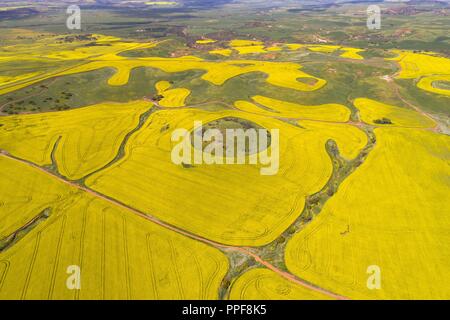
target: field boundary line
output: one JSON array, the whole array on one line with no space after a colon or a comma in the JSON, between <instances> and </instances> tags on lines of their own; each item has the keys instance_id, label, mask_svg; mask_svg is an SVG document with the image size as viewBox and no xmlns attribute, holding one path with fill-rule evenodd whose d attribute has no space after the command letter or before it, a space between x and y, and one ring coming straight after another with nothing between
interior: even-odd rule
<instances>
[{"instance_id":1,"label":"field boundary line","mask_svg":"<svg viewBox=\"0 0 450 320\"><path fill-rule=\"evenodd\" d=\"M61 253L62 240L64 236L65 229L67 217L65 214L62 218L62 224L60 228L60 232L57 245L57 249L55 257L55 260L52 272L51 280L48 297L49 300L52 300L52 298L56 281L56 276L57 270L59 266L60 253Z\"/></svg>"},{"instance_id":2,"label":"field boundary line","mask_svg":"<svg viewBox=\"0 0 450 320\"><path fill-rule=\"evenodd\" d=\"M4 282L6 279L10 266L10 262L7 260L0 260L0 266L2 263L5 267L5 268L1 276L0 281L0 293L1 293Z\"/></svg>"},{"instance_id":3,"label":"field boundary line","mask_svg":"<svg viewBox=\"0 0 450 320\"><path fill-rule=\"evenodd\" d=\"M41 233L39 230L36 237L36 240L33 252L31 259L31 263L28 269L28 270L24 286L22 291L21 300L25 300L26 295L31 277L34 267L35 262L39 249Z\"/></svg>"}]
</instances>

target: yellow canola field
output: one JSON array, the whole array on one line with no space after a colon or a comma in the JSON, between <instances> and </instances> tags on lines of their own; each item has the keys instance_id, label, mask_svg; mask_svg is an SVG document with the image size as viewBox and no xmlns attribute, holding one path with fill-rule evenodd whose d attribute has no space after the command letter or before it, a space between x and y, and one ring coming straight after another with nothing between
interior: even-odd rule
<instances>
[{"instance_id":1,"label":"yellow canola field","mask_svg":"<svg viewBox=\"0 0 450 320\"><path fill-rule=\"evenodd\" d=\"M323 53L332 53L340 49L341 48L340 46L330 45L308 45L307 48L311 51Z\"/></svg>"},{"instance_id":2,"label":"yellow canola field","mask_svg":"<svg viewBox=\"0 0 450 320\"><path fill-rule=\"evenodd\" d=\"M65 36L49 36L38 39L31 44L20 44L2 47L0 50L0 57L18 60L26 60L39 59L43 61L60 60L80 60L105 56L111 54L115 55L127 51L154 47L158 44L154 42L145 43L120 41L122 40L116 37L106 36L98 34L93 34L90 39L67 42L64 39Z\"/></svg>"},{"instance_id":3,"label":"yellow canola field","mask_svg":"<svg viewBox=\"0 0 450 320\"><path fill-rule=\"evenodd\" d=\"M10 248L0 253L0 299L217 299L219 286L228 268L228 261L220 251L175 233L137 216L122 208L62 184L55 179L28 166L0 156L0 162L5 171L12 172L26 180L35 179L37 189L16 189L17 197L32 197L39 188L38 181L47 186L56 186L52 190L55 194L65 187L71 197L63 197L48 205L46 199L35 199L29 201L29 210L38 212L38 206L50 205L53 209L50 217L39 224ZM80 266L80 290L69 290L66 284L70 275L67 271L69 266ZM10 202L14 202L3 187L0 191L1 202L7 205L0 207L0 215L12 214L8 207ZM0 180L6 178L2 173Z\"/></svg>"},{"instance_id":4,"label":"yellow canola field","mask_svg":"<svg viewBox=\"0 0 450 320\"><path fill-rule=\"evenodd\" d=\"M122 52L152 47L157 43L145 43L123 42L119 38L94 35L96 45L87 46L92 40L73 43L53 43L62 40L56 37L47 38L30 46L11 46L3 47L0 52L0 61L7 60L24 60L49 61L54 60L71 62L75 63L79 60L85 60L83 64L75 66L70 66L63 69L35 76L30 81L18 81L27 79L22 78L15 81L10 81L0 87L0 95L15 91L31 85L51 78L98 70L104 68L113 68L116 72L107 82L112 86L121 86L128 83L130 73L134 68L143 67L157 68L166 72L180 72L192 70L205 70L206 72L201 78L215 85L221 85L231 78L253 72L261 72L267 74L267 82L273 85L303 91L312 91L320 89L326 84L325 80L316 78L301 71L301 65L288 62L270 62L250 60L215 61L205 61L197 57L189 56L178 58L161 58L157 57L137 58L129 58L118 55ZM232 42L232 45L239 45L249 50L257 46L244 41ZM308 85L296 80L300 78L313 78L318 81L314 85ZM227 56L231 54L231 50L216 50L216 52Z\"/></svg>"},{"instance_id":5,"label":"yellow canola field","mask_svg":"<svg viewBox=\"0 0 450 320\"><path fill-rule=\"evenodd\" d=\"M111 46L103 45L105 46L100 45L84 47L73 50L56 51L51 53L42 57L53 59L62 60L81 60L95 57L99 57L110 54L114 54L126 51L140 49L155 47L155 43L137 43L119 42L113 41Z\"/></svg>"},{"instance_id":6,"label":"yellow canola field","mask_svg":"<svg viewBox=\"0 0 450 320\"><path fill-rule=\"evenodd\" d=\"M226 56L230 56L232 53L232 49L237 51L237 53L241 55L254 54L260 54L264 53L281 51L285 49L290 50L298 50L301 48L306 48L310 51L324 53L333 53L337 51L344 51L340 56L344 58L360 60L365 58L358 53L366 51L363 49L348 47L343 47L336 45L312 44L309 45L305 44L299 44L293 43L285 44L285 47L275 46L266 47L264 43L260 41L234 40L229 43L229 49L219 49L210 51L211 54L218 54Z\"/></svg>"},{"instance_id":7,"label":"yellow canola field","mask_svg":"<svg viewBox=\"0 0 450 320\"><path fill-rule=\"evenodd\" d=\"M230 49L215 49L217 50L212 50L208 52L211 54L216 54L228 57L231 56L232 52L232 50Z\"/></svg>"},{"instance_id":8,"label":"yellow canola field","mask_svg":"<svg viewBox=\"0 0 450 320\"><path fill-rule=\"evenodd\" d=\"M331 130L327 130L327 124L302 123L303 129L274 119L237 111L209 112L191 109L184 110L165 110L154 113L142 129L131 137L125 149L125 157L107 169L97 173L87 179L86 184L95 190L133 206L164 221L211 240L232 245L244 245L255 246L267 244L277 238L299 215L303 209L305 196L320 191L332 175L332 164L325 147L327 139L335 139L343 154L350 156L356 155L354 150L360 150L368 143L364 132L350 125L337 125ZM280 166L277 174L269 176L260 174L261 165L220 165L194 164L191 168L174 164L171 159L171 152L176 143L171 141L171 133L178 128L192 130L195 121L201 120L203 124L226 117L236 117L250 121L269 130L280 129Z\"/></svg>"},{"instance_id":9,"label":"yellow canola field","mask_svg":"<svg viewBox=\"0 0 450 320\"><path fill-rule=\"evenodd\" d=\"M414 53L409 51L393 50L393 52L398 54L398 57L387 59L396 61L400 64L401 70L398 78L403 79L413 79L420 78L420 79L417 85L420 89L426 90L426 91L449 96L450 94L450 90L440 89L433 86L433 82L442 81L450 81L450 59L443 57L428 54Z\"/></svg>"},{"instance_id":10,"label":"yellow canola field","mask_svg":"<svg viewBox=\"0 0 450 320\"><path fill-rule=\"evenodd\" d=\"M41 175L34 174L24 175L21 174L21 167L7 160L3 157L0 157L0 162L2 170L0 172L0 191L1 195L0 200L0 240L4 239L12 234L17 230L26 225L47 208L54 204L62 201L75 192L65 188L55 180L43 179Z\"/></svg>"},{"instance_id":11,"label":"yellow canola field","mask_svg":"<svg viewBox=\"0 0 450 320\"><path fill-rule=\"evenodd\" d=\"M278 46L271 46L273 47L268 47L265 49L269 52L273 52L282 51L282 48Z\"/></svg>"},{"instance_id":12,"label":"yellow canola field","mask_svg":"<svg viewBox=\"0 0 450 320\"><path fill-rule=\"evenodd\" d=\"M158 93L161 93L171 88L172 85L171 84L169 81L160 81L155 84L155 87Z\"/></svg>"},{"instance_id":13,"label":"yellow canola field","mask_svg":"<svg viewBox=\"0 0 450 320\"><path fill-rule=\"evenodd\" d=\"M354 101L355 106L359 111L361 120L369 124L378 125L374 122L383 118L391 120L392 124L383 124L383 126L402 126L406 127L429 128L436 126L436 123L428 117L422 115L414 110L410 109L393 106L369 99L365 98L359 98Z\"/></svg>"},{"instance_id":14,"label":"yellow canola field","mask_svg":"<svg viewBox=\"0 0 450 320\"><path fill-rule=\"evenodd\" d=\"M252 46L256 46L263 45L263 43L262 41L248 40L244 40L237 39L233 40L228 43L230 47L239 47Z\"/></svg>"},{"instance_id":15,"label":"yellow canola field","mask_svg":"<svg viewBox=\"0 0 450 320\"><path fill-rule=\"evenodd\" d=\"M327 104L315 106L306 106L298 104L275 99L263 96L255 96L251 98L256 104L245 101L239 101L235 102L235 107L243 111L268 116L284 118L299 118L315 120L332 121L337 121L344 122L349 120L351 113L349 109L342 105L336 104ZM264 108L259 107L257 104L262 105Z\"/></svg>"},{"instance_id":16,"label":"yellow canola field","mask_svg":"<svg viewBox=\"0 0 450 320\"><path fill-rule=\"evenodd\" d=\"M23 75L15 76L1 76L0 74L0 86L2 86L11 83L29 79L33 77L37 76L41 74L41 72L32 72L34 73L21 74Z\"/></svg>"},{"instance_id":17,"label":"yellow canola field","mask_svg":"<svg viewBox=\"0 0 450 320\"><path fill-rule=\"evenodd\" d=\"M450 89L445 89L439 88L433 83L440 82L444 82L450 84L450 74L448 75L443 75L431 76L423 78L417 83L417 87L418 87L424 90L439 94L450 96Z\"/></svg>"},{"instance_id":18,"label":"yellow canola field","mask_svg":"<svg viewBox=\"0 0 450 320\"><path fill-rule=\"evenodd\" d=\"M331 298L326 295L301 286L285 279L271 270L261 268L257 268L246 272L237 279L232 285L229 298L231 300L330 300Z\"/></svg>"},{"instance_id":19,"label":"yellow canola field","mask_svg":"<svg viewBox=\"0 0 450 320\"><path fill-rule=\"evenodd\" d=\"M333 140L338 144L340 155L346 159L351 160L357 157L361 150L367 143L367 136L363 131L354 126L338 123L331 123L316 121L304 120L296 121L306 132L309 136L307 139L305 136L305 142L310 144L310 146L304 146L310 148L319 148L326 143L329 138ZM318 139L317 132L319 132L324 136ZM322 156L329 157L324 152Z\"/></svg>"},{"instance_id":20,"label":"yellow canola field","mask_svg":"<svg viewBox=\"0 0 450 320\"><path fill-rule=\"evenodd\" d=\"M181 107L185 106L185 101L191 93L190 89L182 88L171 89L171 84L167 81L161 81L156 84L156 88L159 95L165 97L158 102L160 106L167 107Z\"/></svg>"},{"instance_id":21,"label":"yellow canola field","mask_svg":"<svg viewBox=\"0 0 450 320\"><path fill-rule=\"evenodd\" d=\"M247 46L233 47L234 50L238 51L238 54L243 55L250 54L254 54L265 53L267 52L265 49L264 45L255 45L253 46Z\"/></svg>"},{"instance_id":22,"label":"yellow canola field","mask_svg":"<svg viewBox=\"0 0 450 320\"><path fill-rule=\"evenodd\" d=\"M366 50L356 48L345 47L340 49L340 50L345 51L344 53L339 56L341 57L351 59L359 60L363 60L365 58L358 53L360 53L365 51Z\"/></svg>"},{"instance_id":23,"label":"yellow canola field","mask_svg":"<svg viewBox=\"0 0 450 320\"><path fill-rule=\"evenodd\" d=\"M299 64L287 62L269 62L250 60L236 60L220 62L216 62L204 61L198 58L192 57L185 57L183 58L147 58L114 62L106 61L93 62L78 68L74 68L64 74L68 74L91 71L106 67L112 67L116 69L116 74L109 79L109 84L115 86L119 86L127 84L131 70L138 67L151 67L160 69L166 72L180 72L198 69L207 71L201 78L215 85L222 85L231 78L252 72L262 72L268 75L266 82L276 86L284 87L302 91L312 91L320 89L326 84L325 80L316 78L301 71ZM297 81L298 78L312 78L318 80L314 85L310 85Z\"/></svg>"},{"instance_id":24,"label":"yellow canola field","mask_svg":"<svg viewBox=\"0 0 450 320\"><path fill-rule=\"evenodd\" d=\"M221 49L213 50L208 53L213 54L217 54L225 56L229 56L233 53L232 49L237 51L238 54L242 55L253 54L266 53L265 47L263 42L261 41L246 40L242 40L236 39L238 40L233 40L228 42L228 47L231 49Z\"/></svg>"},{"instance_id":25,"label":"yellow canola field","mask_svg":"<svg viewBox=\"0 0 450 320\"><path fill-rule=\"evenodd\" d=\"M389 58L386 60L391 60L398 61L401 67L401 71L399 75L399 78L409 79L432 75L450 75L450 59L442 57L427 54L415 53L408 51L393 50L393 52L399 55L394 58Z\"/></svg>"},{"instance_id":26,"label":"yellow canola field","mask_svg":"<svg viewBox=\"0 0 450 320\"><path fill-rule=\"evenodd\" d=\"M92 59L93 61L82 65L71 68L55 74L46 75L28 82L0 89L0 94L8 93L50 78L98 70L104 68L113 68L117 72L109 79L108 84L112 86L121 86L128 83L130 74L132 69L140 67L148 67L155 68L172 73L199 69L207 71L201 78L215 85L222 85L228 80L234 77L253 72L261 72L267 74L266 82L276 86L288 88L303 91L314 91L320 89L326 84L325 80L314 77L301 71L301 65L289 62L270 62L251 60L237 60L216 62L206 61L196 57L189 56L178 58L161 58L157 57L143 58L127 58L111 55L107 59L103 57ZM309 85L296 80L300 78L312 78L318 81L313 85Z\"/></svg>"},{"instance_id":27,"label":"yellow canola field","mask_svg":"<svg viewBox=\"0 0 450 320\"><path fill-rule=\"evenodd\" d=\"M0 147L16 156L33 162L39 165L52 165L51 155L54 148L54 157L60 174L72 180L80 179L88 174L101 168L114 159L125 136L139 124L140 115L149 110L150 104L141 100L124 104L114 103L106 103L67 111L11 116L1 117L0 122Z\"/></svg>"},{"instance_id":28,"label":"yellow canola field","mask_svg":"<svg viewBox=\"0 0 450 320\"><path fill-rule=\"evenodd\" d=\"M96 40L90 39L80 41L66 42L63 37L49 36L41 39L37 39L33 44L4 46L0 48L0 64L12 61L20 61L36 63L37 62L50 63L67 62L64 67L44 73L36 74L26 78L18 76L12 81L5 83L0 83L0 95L17 90L50 78L72 74L68 71L77 63L81 63L84 59L83 65L91 61L119 61L128 59L117 54L127 51L154 47L158 43L146 43L124 42L119 38L95 34L91 36ZM31 78L29 81L23 81Z\"/></svg>"},{"instance_id":29,"label":"yellow canola field","mask_svg":"<svg viewBox=\"0 0 450 320\"><path fill-rule=\"evenodd\" d=\"M290 50L298 50L306 45L301 44L290 43L288 43L290 44L286 44L286 47Z\"/></svg>"},{"instance_id":30,"label":"yellow canola field","mask_svg":"<svg viewBox=\"0 0 450 320\"><path fill-rule=\"evenodd\" d=\"M320 287L354 299L450 299L450 278L449 241L450 216L448 216L450 184L449 176L450 140L448 136L417 129L391 128L379 128L374 131L378 140L374 150L370 153L365 163L342 184L335 196L328 201L319 216L303 230L291 239L286 248L286 261L288 269L300 277ZM367 284L374 284L370 266L380 267L380 289L369 290Z\"/></svg>"},{"instance_id":31,"label":"yellow canola field","mask_svg":"<svg viewBox=\"0 0 450 320\"><path fill-rule=\"evenodd\" d=\"M199 44L211 44L216 42L216 40L208 39L204 39L200 40L197 40L196 43Z\"/></svg>"},{"instance_id":32,"label":"yellow canola field","mask_svg":"<svg viewBox=\"0 0 450 320\"><path fill-rule=\"evenodd\" d=\"M358 53L360 53L366 51L363 49L348 47L344 47L332 45L307 45L306 47L311 51L323 53L333 53L337 51L345 51L339 56L341 57L349 59L361 60L365 58Z\"/></svg>"}]
</instances>

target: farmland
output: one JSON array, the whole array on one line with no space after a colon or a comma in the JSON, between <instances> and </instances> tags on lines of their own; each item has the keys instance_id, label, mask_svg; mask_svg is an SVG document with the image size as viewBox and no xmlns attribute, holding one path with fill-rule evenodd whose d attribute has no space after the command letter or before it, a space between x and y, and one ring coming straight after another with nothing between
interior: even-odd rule
<instances>
[{"instance_id":1,"label":"farmland","mask_svg":"<svg viewBox=\"0 0 450 320\"><path fill-rule=\"evenodd\" d=\"M14 155L31 161L42 166L50 166L54 163L58 168L60 174L72 180L77 180L99 169L112 160L118 152L121 144L128 132L139 125L140 116L149 109L149 103L141 102L131 102L125 105L109 104L96 105L77 110L58 113L44 114L36 114L24 116L13 116L4 119L2 129L7 133L2 135L1 147ZM14 146L9 145L15 140Z\"/></svg>"},{"instance_id":2,"label":"farmland","mask_svg":"<svg viewBox=\"0 0 450 320\"><path fill-rule=\"evenodd\" d=\"M392 128L378 128L375 133L380 141L361 168L351 178L344 182L335 197L326 204L320 216L299 234L295 236L287 246L286 257L288 268L297 275L330 290L339 287L342 294L363 299L427 299L434 298L443 299L449 295L446 281L436 281L431 290L426 279L435 278L446 279L447 262L441 258L449 254L445 244L448 240L447 230L449 221L446 211L448 205L448 164L449 140L447 136L439 136L433 133L414 129ZM385 278L395 279L387 282L381 290L368 291L366 285L367 278L365 272L367 267L375 264L386 270ZM426 266L430 263L435 263L432 271ZM418 254L423 258L416 259Z\"/></svg>"},{"instance_id":3,"label":"farmland","mask_svg":"<svg viewBox=\"0 0 450 320\"><path fill-rule=\"evenodd\" d=\"M285 299L294 300L316 300L331 299L327 295L321 294L314 291L306 289L300 286L293 284L267 269L253 269L239 278L233 285L230 298L234 300L255 300L259 299L274 300L281 300Z\"/></svg>"},{"instance_id":4,"label":"farmland","mask_svg":"<svg viewBox=\"0 0 450 320\"><path fill-rule=\"evenodd\" d=\"M442 81L448 81L450 74L450 61L441 57L436 56L432 53L424 54L418 54L409 52L393 51L399 55L394 60L398 61L401 67L401 71L398 78L412 79L410 78L421 78L417 85L421 89L439 94L450 95L449 90L437 88L434 85L435 82Z\"/></svg>"},{"instance_id":5,"label":"farmland","mask_svg":"<svg viewBox=\"0 0 450 320\"><path fill-rule=\"evenodd\" d=\"M336 139L344 154L349 157L355 157L358 151L365 146L366 138L364 132L344 124L336 125L335 130L327 130L327 127L305 121L304 125L309 128L306 132L275 119L233 111L211 112L188 110L161 111L152 115L149 120L150 125L137 133L130 139L125 149L125 156L112 166L88 178L86 183L90 188L109 195L125 203L133 204L141 210L151 212L156 216L182 228L221 243L237 245L260 245L275 240L279 233L293 223L303 208L305 196L319 191L330 177L332 166L325 150L321 147L330 138ZM281 131L280 144L280 153L283 159L280 169L281 176L260 176L258 167L247 165L229 167L201 165L186 169L167 161L172 149L169 130L161 132L161 128L186 128L191 131L194 119L201 119L205 124L221 118L234 117L254 122L264 128L277 128ZM249 189L238 184L242 179L252 181L253 187ZM178 214L179 206L183 207L184 216ZM303 179L302 185L294 184L297 179ZM295 158L302 153L302 162ZM185 194L186 198L179 198L178 194ZM115 185L114 181L121 181L120 186ZM311 140L316 142L312 145L306 142ZM221 206L214 205L220 200Z\"/></svg>"},{"instance_id":6,"label":"farmland","mask_svg":"<svg viewBox=\"0 0 450 320\"><path fill-rule=\"evenodd\" d=\"M6 5L0 12L0 80L0 299L99 300L258 300L449 299L450 161L450 52L448 48L449 6L444 3L384 3L383 27L379 30L367 30L364 3L306 6L289 1L284 4L255 1L216 2L212 8L198 1L121 1L82 5L82 30L67 30L65 2ZM369 284L371 267L381 271L381 285L374 289ZM239 143L228 139L234 132L243 133L243 159L238 159ZM71 270L80 270L81 283L70 282ZM254 129L259 148L249 149ZM182 162L173 159L183 146ZM183 131L182 143L173 137ZM214 148L214 158L206 150ZM426 29L432 19L434 28Z\"/></svg>"},{"instance_id":7,"label":"farmland","mask_svg":"<svg viewBox=\"0 0 450 320\"><path fill-rule=\"evenodd\" d=\"M165 107L181 107L185 106L185 102L186 98L190 95L190 89L181 88L171 89L171 84L166 81L160 81L155 85L158 95L162 97L159 102L159 105Z\"/></svg>"},{"instance_id":8,"label":"farmland","mask_svg":"<svg viewBox=\"0 0 450 320\"><path fill-rule=\"evenodd\" d=\"M217 289L227 268L227 260L220 252L168 231L148 221L140 219L125 209L112 206L107 202L79 192L75 188L65 185L26 165L1 157L2 168L14 171L20 170L22 179L28 177L36 185L49 184L48 189L59 193L58 197L50 197L34 196L35 190L23 186L23 181L9 180L10 186L17 186L15 197L11 199L11 205L20 205L24 210L39 212L39 208L47 207L51 209L50 216L28 233L26 241L20 241L4 254L1 255L1 262L5 267L2 273L0 295L2 299L212 299L217 298ZM83 268L84 280L82 284L86 289L79 293L68 291L65 282L67 265L78 265ZM12 230L21 224L21 220L11 224ZM24 215L16 218L24 220L29 218ZM2 174L2 183L8 178ZM8 234L9 230L2 230L2 234Z\"/></svg>"}]
</instances>

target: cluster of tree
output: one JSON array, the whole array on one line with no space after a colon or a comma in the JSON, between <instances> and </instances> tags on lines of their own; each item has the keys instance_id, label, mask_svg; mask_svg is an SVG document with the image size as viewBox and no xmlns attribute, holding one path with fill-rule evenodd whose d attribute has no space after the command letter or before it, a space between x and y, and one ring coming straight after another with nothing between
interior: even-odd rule
<instances>
[{"instance_id":1,"label":"cluster of tree","mask_svg":"<svg viewBox=\"0 0 450 320\"><path fill-rule=\"evenodd\" d=\"M383 117L383 118L375 120L374 119L374 123L379 124L392 124L392 121L390 119Z\"/></svg>"}]
</instances>

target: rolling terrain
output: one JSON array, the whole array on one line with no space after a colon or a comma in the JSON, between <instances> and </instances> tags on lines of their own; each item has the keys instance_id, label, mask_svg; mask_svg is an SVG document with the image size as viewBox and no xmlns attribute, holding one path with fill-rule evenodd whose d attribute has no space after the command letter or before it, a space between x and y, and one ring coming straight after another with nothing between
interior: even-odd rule
<instances>
[{"instance_id":1,"label":"rolling terrain","mask_svg":"<svg viewBox=\"0 0 450 320\"><path fill-rule=\"evenodd\" d=\"M0 84L0 299L106 299L231 300L286 299L290 300L335 299L449 299L450 159L450 39L448 35L450 5L445 1L406 3L347 1L194 1L163 2L81 1L82 30L66 30L65 2L4 1L0 10ZM182 128L194 135L196 121L217 130L260 128L279 131L279 144L273 135L262 154L279 155L279 168L275 175L261 175L263 164L176 164L171 158L175 145L173 133ZM383 7L383 28L367 30L365 10L371 2ZM66 283L73 265L81 269L81 288L72 291ZM377 266L381 271L381 288L368 288L368 267ZM189 158L206 151L192 149Z\"/></svg>"}]
</instances>

